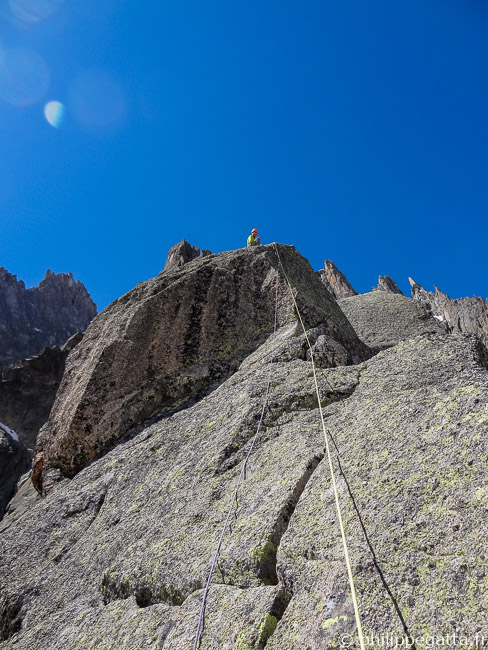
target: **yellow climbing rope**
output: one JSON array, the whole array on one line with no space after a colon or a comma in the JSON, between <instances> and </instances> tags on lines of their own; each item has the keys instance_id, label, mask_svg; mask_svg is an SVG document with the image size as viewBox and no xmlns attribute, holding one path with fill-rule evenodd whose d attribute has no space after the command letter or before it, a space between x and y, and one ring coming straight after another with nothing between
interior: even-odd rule
<instances>
[{"instance_id":1,"label":"yellow climbing rope","mask_svg":"<svg viewBox=\"0 0 488 650\"><path fill-rule=\"evenodd\" d=\"M361 650L365 648L357 597L352 572L349 552L345 533L344 529L342 513L339 500L335 476L326 428L321 404L314 359L313 350L302 319L291 285L289 281L279 254L278 248L274 242L274 247L285 279L291 294L295 308L305 336L310 352L313 374L319 409L329 467L334 494L337 512L341 533L344 553L347 569L357 628L359 641Z\"/></svg>"}]
</instances>

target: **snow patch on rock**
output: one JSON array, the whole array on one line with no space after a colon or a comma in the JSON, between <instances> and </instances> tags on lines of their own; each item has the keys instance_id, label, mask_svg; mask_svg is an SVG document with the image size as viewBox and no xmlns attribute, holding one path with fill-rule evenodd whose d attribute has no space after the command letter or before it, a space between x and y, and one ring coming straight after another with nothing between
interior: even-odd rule
<instances>
[{"instance_id":1,"label":"snow patch on rock","mask_svg":"<svg viewBox=\"0 0 488 650\"><path fill-rule=\"evenodd\" d=\"M1 422L0 423L0 429L1 429L16 441L18 442L19 440L18 435L11 429L7 426Z\"/></svg>"}]
</instances>

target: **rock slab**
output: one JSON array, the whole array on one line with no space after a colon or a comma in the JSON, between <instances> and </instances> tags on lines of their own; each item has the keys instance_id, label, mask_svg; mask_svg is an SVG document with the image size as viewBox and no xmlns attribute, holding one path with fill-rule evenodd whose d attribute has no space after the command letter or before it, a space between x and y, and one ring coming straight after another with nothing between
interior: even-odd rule
<instances>
[{"instance_id":1,"label":"rock slab","mask_svg":"<svg viewBox=\"0 0 488 650\"><path fill-rule=\"evenodd\" d=\"M339 304L361 339L369 346L377 351L382 350L397 344L401 341L426 331L445 331L441 324L436 320L425 306L416 301L394 292L380 290L339 300Z\"/></svg>"},{"instance_id":2,"label":"rock slab","mask_svg":"<svg viewBox=\"0 0 488 650\"><path fill-rule=\"evenodd\" d=\"M273 329L278 260L274 246L270 244L196 259L179 267L164 271L155 278L141 284L106 308L89 326L82 341L71 353L49 420L39 437L33 479L37 488L41 491L45 473L51 468L70 477L116 442L134 426L162 411L168 412L189 404L203 392L217 385L236 370L243 359L257 348ZM315 338L327 365L346 365L367 357L369 352L305 259L293 247L279 245L280 257L295 293L297 303L308 328L315 328ZM278 325L289 322L294 309L287 285L280 274L278 285ZM303 350L303 341L296 352L299 356Z\"/></svg>"},{"instance_id":3,"label":"rock slab","mask_svg":"<svg viewBox=\"0 0 488 650\"><path fill-rule=\"evenodd\" d=\"M3 650L86 648L139 648L181 650L192 647L205 580L236 481L255 431L267 382L272 343L269 338L229 379L195 405L151 425L57 487L0 535L0 636ZM333 446L333 459L365 634L431 635L487 633L488 566L484 543L488 527L486 462L487 458L488 378L485 353L472 335L431 334L407 340L357 366L322 369L318 375L319 392ZM303 359L276 360L262 432L254 449L209 594L201 648L296 650L338 647L343 634L355 635L354 619L316 397L309 363ZM293 340L293 325L280 328L276 344L280 354Z\"/></svg>"}]
</instances>

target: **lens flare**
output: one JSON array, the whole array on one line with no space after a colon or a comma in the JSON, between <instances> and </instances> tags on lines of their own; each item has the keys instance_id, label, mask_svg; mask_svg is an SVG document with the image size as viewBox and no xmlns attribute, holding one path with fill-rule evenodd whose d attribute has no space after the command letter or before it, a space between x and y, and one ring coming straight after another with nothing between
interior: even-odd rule
<instances>
[{"instance_id":1,"label":"lens flare","mask_svg":"<svg viewBox=\"0 0 488 650\"><path fill-rule=\"evenodd\" d=\"M83 126L98 129L112 125L122 119L126 110L126 102L122 91L118 83L106 72L99 70L90 70L83 73L76 79L70 91L70 109L76 120Z\"/></svg>"},{"instance_id":2,"label":"lens flare","mask_svg":"<svg viewBox=\"0 0 488 650\"><path fill-rule=\"evenodd\" d=\"M64 0L9 0L11 10L13 15L22 21L28 23L35 23L45 19L59 9L64 2Z\"/></svg>"},{"instance_id":3,"label":"lens flare","mask_svg":"<svg viewBox=\"0 0 488 650\"><path fill-rule=\"evenodd\" d=\"M42 58L34 52L21 48L5 50L0 58L0 99L15 106L28 106L38 102L46 92L49 86L49 71Z\"/></svg>"},{"instance_id":4,"label":"lens flare","mask_svg":"<svg viewBox=\"0 0 488 650\"><path fill-rule=\"evenodd\" d=\"M56 128L60 126L63 118L64 112L64 105L57 101L50 101L45 105L44 112L45 117L49 124Z\"/></svg>"}]
</instances>

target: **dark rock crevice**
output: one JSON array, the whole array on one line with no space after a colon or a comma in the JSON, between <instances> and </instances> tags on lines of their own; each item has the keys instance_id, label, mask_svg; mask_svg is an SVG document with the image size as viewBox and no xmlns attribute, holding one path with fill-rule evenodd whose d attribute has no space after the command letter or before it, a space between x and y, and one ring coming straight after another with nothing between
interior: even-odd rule
<instances>
[{"instance_id":1,"label":"dark rock crevice","mask_svg":"<svg viewBox=\"0 0 488 650\"><path fill-rule=\"evenodd\" d=\"M269 584L278 585L277 564L277 552L283 536L287 530L294 512L301 497L311 477L317 468L324 455L322 454L315 454L308 462L304 471L282 507L278 516L273 525L272 531L269 537L269 544L266 552L259 558L261 562L259 569L259 577L269 580Z\"/></svg>"},{"instance_id":2,"label":"dark rock crevice","mask_svg":"<svg viewBox=\"0 0 488 650\"><path fill-rule=\"evenodd\" d=\"M286 532L293 514L310 478L323 458L323 454L316 454L308 460L303 472L287 497L271 527L270 531L261 545L253 549L249 554L252 564L249 568L263 585L278 585L279 581L277 573L277 552L283 536ZM222 565L218 564L222 582L227 585L242 586L233 580L232 575L228 574Z\"/></svg>"},{"instance_id":3,"label":"dark rock crevice","mask_svg":"<svg viewBox=\"0 0 488 650\"><path fill-rule=\"evenodd\" d=\"M20 478L29 468L31 461L31 456L29 451L11 430L3 426L0 421L0 520L2 520L8 504L15 493L17 488L17 483Z\"/></svg>"},{"instance_id":4,"label":"dark rock crevice","mask_svg":"<svg viewBox=\"0 0 488 650\"><path fill-rule=\"evenodd\" d=\"M2 374L0 368L0 420L14 430L25 445L30 449L35 449L38 432L49 416L64 370L66 358L71 351L83 338L83 334L78 333L73 336L61 347L45 348L39 355L20 361Z\"/></svg>"},{"instance_id":5,"label":"dark rock crevice","mask_svg":"<svg viewBox=\"0 0 488 650\"><path fill-rule=\"evenodd\" d=\"M263 619L260 627L258 641L256 646L258 650L264 650L269 640L274 633L286 610L291 600L291 595L284 589L280 589L277 594L269 610Z\"/></svg>"},{"instance_id":6,"label":"dark rock crevice","mask_svg":"<svg viewBox=\"0 0 488 650\"><path fill-rule=\"evenodd\" d=\"M22 626L22 610L23 600L20 595L12 596L4 595L0 597L0 641L6 641L19 631Z\"/></svg>"},{"instance_id":7,"label":"dark rock crevice","mask_svg":"<svg viewBox=\"0 0 488 650\"><path fill-rule=\"evenodd\" d=\"M142 608L161 603L173 606L181 606L191 594L203 588L203 584L199 580L182 590L170 584L153 584L146 577L126 576L117 575L110 570L106 570L102 578L101 587L104 605L119 599L124 600L133 596L136 600L137 605ZM266 541L251 553L253 564L253 571L263 585L278 585L277 564L277 551L282 537L287 530L294 511L307 484L323 457L321 453L310 458L303 472L279 512ZM291 595L283 589L279 592L268 615L279 621L288 605ZM217 566L222 584L246 588L230 579L224 568L217 561ZM266 639L257 647L264 648Z\"/></svg>"},{"instance_id":8,"label":"dark rock crevice","mask_svg":"<svg viewBox=\"0 0 488 650\"><path fill-rule=\"evenodd\" d=\"M201 583L196 583L184 592L169 584L159 585L152 585L143 578L139 579L132 577L125 576L123 577L117 576L110 571L106 571L102 577L101 588L104 604L106 605L116 600L125 600L131 597L135 597L136 602L139 607L143 608L162 603L172 606L181 606L188 596L202 588Z\"/></svg>"},{"instance_id":9,"label":"dark rock crevice","mask_svg":"<svg viewBox=\"0 0 488 650\"><path fill-rule=\"evenodd\" d=\"M284 406L276 403L271 403L264 419L263 425L265 429L270 428L286 414L292 414L296 411L308 411L318 409L319 405L316 393L315 391L305 395L297 395L291 402ZM336 402L343 403L353 395L359 384L361 374L361 370L358 374L358 380L353 384L335 389L324 374L325 380L328 389L324 397L321 397L320 406L324 409ZM313 381L313 372L309 371L312 377L311 381ZM323 415L327 418L327 413Z\"/></svg>"}]
</instances>

